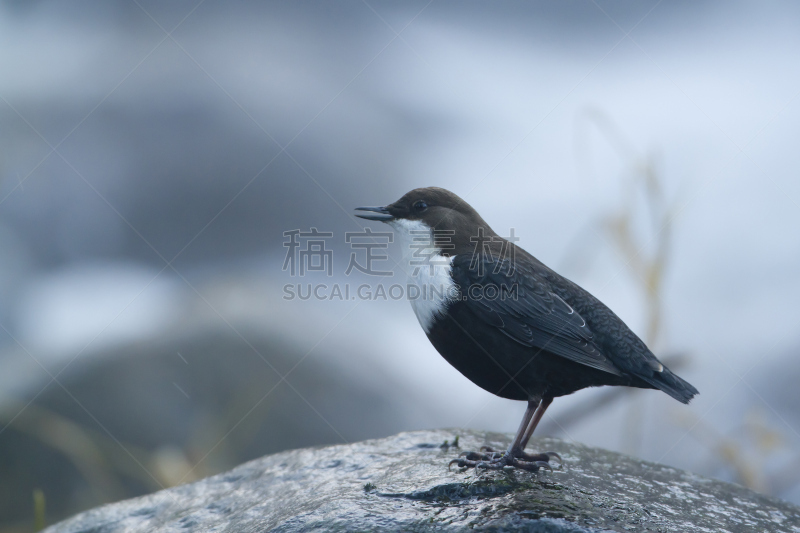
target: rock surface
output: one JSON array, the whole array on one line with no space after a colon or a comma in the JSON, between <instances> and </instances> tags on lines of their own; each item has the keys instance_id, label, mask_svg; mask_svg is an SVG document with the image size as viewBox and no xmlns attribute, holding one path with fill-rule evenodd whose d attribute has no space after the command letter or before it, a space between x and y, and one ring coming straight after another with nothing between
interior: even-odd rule
<instances>
[{"instance_id":1,"label":"rock surface","mask_svg":"<svg viewBox=\"0 0 800 533\"><path fill-rule=\"evenodd\" d=\"M229 472L189 484L90 510L46 529L48 533L108 533L122 531L163 532L194 531L456 531L472 529L482 531L524 531L541 533L618 531L701 532L800 532L800 508L741 487L701 477L695 474L605 451L554 439L535 439L528 448L558 452L564 458L564 469L538 473L447 469L447 464L463 450L475 449L485 444L501 447L509 442L509 435L460 431L460 448L443 448L439 445L456 434L448 431L420 431L355 444L289 451L267 456L242 465Z\"/></svg>"}]
</instances>

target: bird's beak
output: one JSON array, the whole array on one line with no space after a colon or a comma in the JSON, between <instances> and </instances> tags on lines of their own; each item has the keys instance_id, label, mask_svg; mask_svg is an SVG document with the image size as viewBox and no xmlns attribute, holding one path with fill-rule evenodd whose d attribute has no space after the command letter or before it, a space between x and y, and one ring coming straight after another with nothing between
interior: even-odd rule
<instances>
[{"instance_id":1,"label":"bird's beak","mask_svg":"<svg viewBox=\"0 0 800 533\"><path fill-rule=\"evenodd\" d=\"M387 222L392 220L395 218L389 212L386 207L358 207L354 209L357 211L365 211L370 212L375 214L356 214L357 217L368 220Z\"/></svg>"}]
</instances>

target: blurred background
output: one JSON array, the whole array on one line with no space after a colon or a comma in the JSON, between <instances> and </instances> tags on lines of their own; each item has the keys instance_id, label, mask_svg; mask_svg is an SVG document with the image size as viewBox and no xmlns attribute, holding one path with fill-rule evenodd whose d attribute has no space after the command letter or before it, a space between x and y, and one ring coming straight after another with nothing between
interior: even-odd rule
<instances>
[{"instance_id":1,"label":"blurred background","mask_svg":"<svg viewBox=\"0 0 800 533\"><path fill-rule=\"evenodd\" d=\"M452 427L514 432L525 406L481 391L448 365L429 344L406 301L284 298L284 285L404 283L397 242L375 267L394 276L345 275L353 250L344 233L383 228L352 217L353 206L388 204L412 188L435 185L453 190L476 208L501 236L513 229L521 246L604 301L701 393L688 408L655 391L590 389L556 401L537 432L620 451L730 481L800 504L800 308L800 149L800 7L795 3L608 1L471 3L362 1L223 4L217 0L72 2L0 1L0 531L28 531L90 507L204 477L265 454L296 447L356 441L414 429ZM331 274L314 271L301 277L285 270L287 230L330 232Z\"/></svg>"}]
</instances>

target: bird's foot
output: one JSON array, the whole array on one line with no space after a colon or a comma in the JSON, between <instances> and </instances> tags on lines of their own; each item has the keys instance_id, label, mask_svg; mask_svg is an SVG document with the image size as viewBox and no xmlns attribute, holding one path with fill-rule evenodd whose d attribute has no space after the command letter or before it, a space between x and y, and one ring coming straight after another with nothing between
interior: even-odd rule
<instances>
[{"instance_id":1,"label":"bird's foot","mask_svg":"<svg viewBox=\"0 0 800 533\"><path fill-rule=\"evenodd\" d=\"M484 446L477 452L464 452L456 459L449 463L448 468L455 464L461 468L482 468L494 470L517 468L537 473L540 469L547 469L553 472L553 468L549 463L551 458L559 459L558 469L562 468L563 462L559 454L552 452L547 452L536 454L529 454L521 450L516 450L509 453L497 451L489 447Z\"/></svg>"},{"instance_id":2,"label":"bird's foot","mask_svg":"<svg viewBox=\"0 0 800 533\"><path fill-rule=\"evenodd\" d=\"M528 454L523 450L519 450L512 453L513 457L529 462L544 462L549 463L550 459L554 457L558 460L558 469L562 469L563 461L558 453L551 451L535 454ZM506 452L495 450L488 446L484 446L479 449L485 452L504 455Z\"/></svg>"}]
</instances>

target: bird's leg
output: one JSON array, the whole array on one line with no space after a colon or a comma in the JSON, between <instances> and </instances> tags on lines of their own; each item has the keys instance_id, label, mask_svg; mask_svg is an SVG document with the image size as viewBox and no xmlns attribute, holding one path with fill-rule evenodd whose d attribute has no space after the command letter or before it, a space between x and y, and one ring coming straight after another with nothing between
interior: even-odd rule
<instances>
[{"instance_id":1,"label":"bird's leg","mask_svg":"<svg viewBox=\"0 0 800 533\"><path fill-rule=\"evenodd\" d=\"M476 466L476 464L488 461L493 462L501 459L504 455L499 451L487 446L480 447L480 452L466 452L460 455L465 457L466 464L462 466ZM524 436L525 431L533 417L539 403L538 399L529 401L514 440L505 455L507 455L514 446L519 447ZM460 467L462 460L455 460L450 463L458 462Z\"/></svg>"},{"instance_id":2,"label":"bird's leg","mask_svg":"<svg viewBox=\"0 0 800 533\"><path fill-rule=\"evenodd\" d=\"M524 451L532 435L546 410L553 401L552 396L543 398L526 429L524 436L523 436L519 450L515 452L514 456L522 459L528 462L549 462L551 457L556 457L561 464L562 458L555 452L547 452L536 454L529 454Z\"/></svg>"},{"instance_id":3,"label":"bird's leg","mask_svg":"<svg viewBox=\"0 0 800 533\"><path fill-rule=\"evenodd\" d=\"M489 447L482 447L480 452L467 452L458 459L451 461L450 465L456 463L460 467L480 467L490 469L500 469L506 467L519 468L535 472L542 468L553 470L549 462L552 457L557 458L561 464L561 458L556 452L548 452L536 454L529 454L524 451L527 444L545 411L552 402L552 398L548 397L541 400L537 398L529 400L523 419L513 441L504 454Z\"/></svg>"},{"instance_id":4,"label":"bird's leg","mask_svg":"<svg viewBox=\"0 0 800 533\"><path fill-rule=\"evenodd\" d=\"M550 456L560 457L551 452L545 454L529 455L524 452L525 446L547 407L552 401L552 397L543 401L538 398L531 398L528 403L525 413L515 437L504 454L489 447L482 447L480 452L466 452L458 459L451 461L450 465L455 463L460 467L480 467L490 469L500 469L506 467L515 467L537 472L542 467L552 469L548 462Z\"/></svg>"},{"instance_id":5,"label":"bird's leg","mask_svg":"<svg viewBox=\"0 0 800 533\"><path fill-rule=\"evenodd\" d=\"M531 416L527 416L523 418L524 431L522 425L514 440L510 445L504 457L509 461L513 458L528 463L549 463L550 458L555 457L561 462L561 458L556 452L549 452L534 454L529 454L524 451L528 442L543 416L546 410L552 402L553 398L549 397L544 397L537 405ZM485 450L491 452L495 452L490 448L486 447Z\"/></svg>"},{"instance_id":6,"label":"bird's leg","mask_svg":"<svg viewBox=\"0 0 800 533\"><path fill-rule=\"evenodd\" d=\"M554 399L546 397L539 403L536 410L526 427L520 443L519 451L524 451L532 435L546 410Z\"/></svg>"},{"instance_id":7,"label":"bird's leg","mask_svg":"<svg viewBox=\"0 0 800 533\"><path fill-rule=\"evenodd\" d=\"M512 455L514 451L524 449L523 439L525 438L526 430L538 411L541 400L538 398L528 400L528 404L517 432L514 439L507 449L506 454L508 455Z\"/></svg>"}]
</instances>

